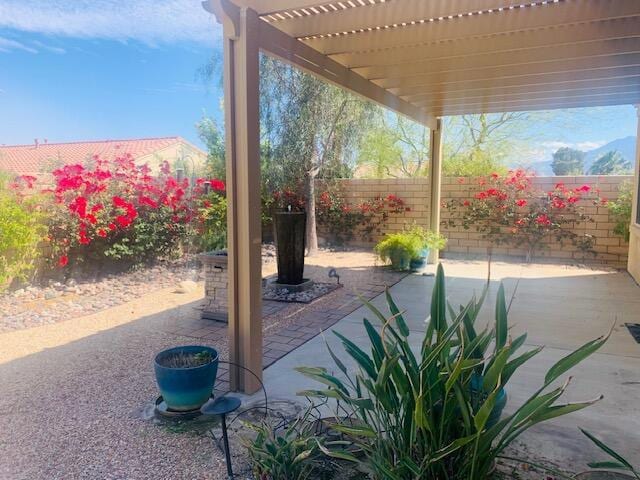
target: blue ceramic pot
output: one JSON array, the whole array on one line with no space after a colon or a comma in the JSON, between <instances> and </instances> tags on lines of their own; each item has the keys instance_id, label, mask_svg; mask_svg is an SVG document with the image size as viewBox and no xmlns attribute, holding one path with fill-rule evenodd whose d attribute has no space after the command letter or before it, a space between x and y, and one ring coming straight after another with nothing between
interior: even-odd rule
<instances>
[{"instance_id":1,"label":"blue ceramic pot","mask_svg":"<svg viewBox=\"0 0 640 480\"><path fill-rule=\"evenodd\" d=\"M410 265L411 270L418 270L426 266L428 257L430 252L430 248L423 248L420 252L418 257L411 260Z\"/></svg>"},{"instance_id":2,"label":"blue ceramic pot","mask_svg":"<svg viewBox=\"0 0 640 480\"><path fill-rule=\"evenodd\" d=\"M503 410L507 402L507 395L505 389L501 388L497 396L496 401L487 421L485 427L487 429L495 425L500 419ZM483 390L483 376L474 373L471 378L471 382L470 382L472 393L482 397L482 401L488 395Z\"/></svg>"},{"instance_id":3,"label":"blue ceramic pot","mask_svg":"<svg viewBox=\"0 0 640 480\"><path fill-rule=\"evenodd\" d=\"M175 347L161 352L156 355L154 364L156 379L161 395L169 408L178 411L186 411L198 409L209 399L214 388L219 362L218 352L214 348L194 345ZM168 367L163 365L168 357L181 353L195 354L208 351L212 359L209 363L195 367L181 368Z\"/></svg>"}]
</instances>

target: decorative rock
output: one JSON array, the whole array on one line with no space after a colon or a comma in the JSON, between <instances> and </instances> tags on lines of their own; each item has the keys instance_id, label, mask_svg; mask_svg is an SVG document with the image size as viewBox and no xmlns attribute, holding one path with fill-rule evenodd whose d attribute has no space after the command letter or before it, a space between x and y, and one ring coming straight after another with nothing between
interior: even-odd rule
<instances>
[{"instance_id":1,"label":"decorative rock","mask_svg":"<svg viewBox=\"0 0 640 480\"><path fill-rule=\"evenodd\" d=\"M179 283L177 289L176 287L175 293L179 293L183 294L188 293L194 291L197 287L197 283L193 281L189 280L184 280Z\"/></svg>"}]
</instances>

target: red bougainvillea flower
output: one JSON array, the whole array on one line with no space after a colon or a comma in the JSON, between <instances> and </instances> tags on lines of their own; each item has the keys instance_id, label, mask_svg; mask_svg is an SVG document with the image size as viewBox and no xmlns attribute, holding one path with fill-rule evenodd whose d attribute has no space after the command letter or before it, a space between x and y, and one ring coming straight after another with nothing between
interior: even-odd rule
<instances>
[{"instance_id":1,"label":"red bougainvillea flower","mask_svg":"<svg viewBox=\"0 0 640 480\"><path fill-rule=\"evenodd\" d=\"M113 231L114 230L118 229L117 228L116 224L112 222L108 224L108 228Z\"/></svg>"},{"instance_id":2,"label":"red bougainvillea flower","mask_svg":"<svg viewBox=\"0 0 640 480\"><path fill-rule=\"evenodd\" d=\"M64 255L63 255L59 258L58 262L58 266L61 267L63 267L67 265L68 263L68 256Z\"/></svg>"},{"instance_id":3,"label":"red bougainvillea flower","mask_svg":"<svg viewBox=\"0 0 640 480\"><path fill-rule=\"evenodd\" d=\"M547 215L545 214L541 214L536 217L536 222L538 225L545 226L551 225L551 221Z\"/></svg>"},{"instance_id":4,"label":"red bougainvillea flower","mask_svg":"<svg viewBox=\"0 0 640 480\"><path fill-rule=\"evenodd\" d=\"M225 191L225 183L221 180L217 179L213 179L209 182L211 183L211 188L218 191L223 192Z\"/></svg>"},{"instance_id":5,"label":"red bougainvillea flower","mask_svg":"<svg viewBox=\"0 0 640 480\"><path fill-rule=\"evenodd\" d=\"M500 178L499 177L499 174L494 172L492 173L491 174L491 178L496 179Z\"/></svg>"},{"instance_id":6,"label":"red bougainvillea flower","mask_svg":"<svg viewBox=\"0 0 640 480\"><path fill-rule=\"evenodd\" d=\"M579 201L579 197L575 196L571 196L567 198L567 201L570 203L575 203Z\"/></svg>"},{"instance_id":7,"label":"red bougainvillea flower","mask_svg":"<svg viewBox=\"0 0 640 480\"><path fill-rule=\"evenodd\" d=\"M515 202L518 207L523 207L527 205L527 200L525 199L519 199Z\"/></svg>"},{"instance_id":8,"label":"red bougainvillea flower","mask_svg":"<svg viewBox=\"0 0 640 480\"><path fill-rule=\"evenodd\" d=\"M465 200L463 203L463 206L468 207L470 205L470 201L469 200Z\"/></svg>"},{"instance_id":9,"label":"red bougainvillea flower","mask_svg":"<svg viewBox=\"0 0 640 480\"><path fill-rule=\"evenodd\" d=\"M587 193L588 192L592 189L591 188L590 186L585 184L580 187L576 189L576 191L581 192Z\"/></svg>"},{"instance_id":10,"label":"red bougainvillea flower","mask_svg":"<svg viewBox=\"0 0 640 480\"><path fill-rule=\"evenodd\" d=\"M101 228L96 231L97 235L103 238L107 237L107 231L105 229Z\"/></svg>"}]
</instances>

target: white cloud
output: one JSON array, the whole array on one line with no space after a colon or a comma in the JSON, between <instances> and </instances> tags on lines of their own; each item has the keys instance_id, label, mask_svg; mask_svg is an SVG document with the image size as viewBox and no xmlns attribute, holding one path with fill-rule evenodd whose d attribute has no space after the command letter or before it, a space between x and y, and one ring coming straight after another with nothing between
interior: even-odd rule
<instances>
[{"instance_id":1,"label":"white cloud","mask_svg":"<svg viewBox=\"0 0 640 480\"><path fill-rule=\"evenodd\" d=\"M0 4L0 28L6 28L29 32L79 38L108 39L124 41L137 40L150 45L180 41L193 41L210 43L220 35L220 30L211 15L202 8L200 0L131 0L127 1L119 0L3 0Z\"/></svg>"},{"instance_id":2,"label":"white cloud","mask_svg":"<svg viewBox=\"0 0 640 480\"><path fill-rule=\"evenodd\" d=\"M59 54L63 54L67 53L65 49L60 47L49 45L39 41L35 41L31 42L33 46L40 48L38 49L43 49L53 53Z\"/></svg>"},{"instance_id":3,"label":"white cloud","mask_svg":"<svg viewBox=\"0 0 640 480\"><path fill-rule=\"evenodd\" d=\"M572 148L583 151L587 151L595 149L600 147L608 143L604 141L588 141L572 143L568 142L556 141L548 141L546 142L542 142L541 146L547 150L552 150L554 151L560 148L566 148L564 147Z\"/></svg>"},{"instance_id":4,"label":"white cloud","mask_svg":"<svg viewBox=\"0 0 640 480\"><path fill-rule=\"evenodd\" d=\"M0 52L9 52L13 50L20 50L25 51L31 53L37 53L37 50L21 42L4 37L0 37ZM1 6L0 11L1 13Z\"/></svg>"}]
</instances>

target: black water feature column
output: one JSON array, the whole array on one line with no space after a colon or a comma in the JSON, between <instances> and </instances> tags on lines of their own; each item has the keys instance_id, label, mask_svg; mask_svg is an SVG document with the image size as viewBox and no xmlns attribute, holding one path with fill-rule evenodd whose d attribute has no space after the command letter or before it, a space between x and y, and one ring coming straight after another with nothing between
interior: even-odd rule
<instances>
[{"instance_id":1,"label":"black water feature column","mask_svg":"<svg viewBox=\"0 0 640 480\"><path fill-rule=\"evenodd\" d=\"M306 212L291 211L275 212L275 223L277 250L278 284L297 285L303 283L305 244L306 218Z\"/></svg>"}]
</instances>

